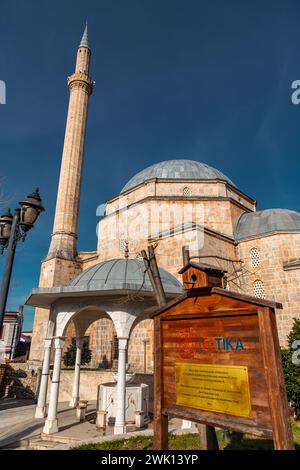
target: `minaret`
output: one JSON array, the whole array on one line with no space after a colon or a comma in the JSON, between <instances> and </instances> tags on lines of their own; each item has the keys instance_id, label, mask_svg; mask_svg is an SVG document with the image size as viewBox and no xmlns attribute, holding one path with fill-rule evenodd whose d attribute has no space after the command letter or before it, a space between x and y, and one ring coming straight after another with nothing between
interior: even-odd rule
<instances>
[{"instance_id":1,"label":"minaret","mask_svg":"<svg viewBox=\"0 0 300 470\"><path fill-rule=\"evenodd\" d=\"M89 97L92 92L94 83L89 76L89 70L91 54L88 42L88 29L86 24L83 36L78 49L75 73L68 78L68 85L70 92L70 97L66 127L56 207L52 237L47 259L57 257L70 260L74 260L77 254L76 247L77 232L81 181L88 106Z\"/></svg>"},{"instance_id":2,"label":"minaret","mask_svg":"<svg viewBox=\"0 0 300 470\"><path fill-rule=\"evenodd\" d=\"M81 270L81 262L77 255L76 245L82 171L89 96L93 91L94 82L89 76L91 52L88 41L88 29L86 25L77 53L75 72L68 79L68 85L70 96L65 134L56 206L53 230L48 254L42 262L39 287L54 287L68 284ZM36 308L35 315L30 355L31 360L42 360L43 343L46 333L49 311L41 308Z\"/></svg>"}]
</instances>

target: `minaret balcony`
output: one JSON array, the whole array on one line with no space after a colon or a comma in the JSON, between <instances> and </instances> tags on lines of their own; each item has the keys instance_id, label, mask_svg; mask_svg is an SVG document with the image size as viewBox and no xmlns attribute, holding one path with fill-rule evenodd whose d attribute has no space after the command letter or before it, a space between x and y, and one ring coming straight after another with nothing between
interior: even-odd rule
<instances>
[{"instance_id":1,"label":"minaret balcony","mask_svg":"<svg viewBox=\"0 0 300 470\"><path fill-rule=\"evenodd\" d=\"M92 93L93 87L95 83L88 75L82 72L76 72L69 77L68 77L67 81L69 89L70 89L77 85L77 86L81 86L85 88L89 93L90 94Z\"/></svg>"}]
</instances>

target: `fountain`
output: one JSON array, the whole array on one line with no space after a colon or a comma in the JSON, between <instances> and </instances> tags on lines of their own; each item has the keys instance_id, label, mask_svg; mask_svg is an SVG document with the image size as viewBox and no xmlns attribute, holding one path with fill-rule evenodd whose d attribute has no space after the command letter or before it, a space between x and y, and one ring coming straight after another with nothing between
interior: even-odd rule
<instances>
[{"instance_id":1,"label":"fountain","mask_svg":"<svg viewBox=\"0 0 300 470\"><path fill-rule=\"evenodd\" d=\"M140 428L145 426L148 418L149 402L149 386L146 384L134 383L135 374L126 373L125 420L126 424L135 424L136 427ZM105 429L106 425L115 425L116 408L117 374L113 375L114 382L101 384L98 386L97 401L97 427Z\"/></svg>"}]
</instances>

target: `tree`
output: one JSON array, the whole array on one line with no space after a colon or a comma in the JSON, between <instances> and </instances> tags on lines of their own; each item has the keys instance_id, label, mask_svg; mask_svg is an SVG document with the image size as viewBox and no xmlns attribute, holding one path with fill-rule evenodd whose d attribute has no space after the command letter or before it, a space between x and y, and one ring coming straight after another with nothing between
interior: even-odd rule
<instances>
[{"instance_id":1,"label":"tree","mask_svg":"<svg viewBox=\"0 0 300 470\"><path fill-rule=\"evenodd\" d=\"M75 365L76 353L76 338L72 338L71 344L65 353L63 357L64 363L64 365L68 367L73 366ZM81 365L84 365L90 363L92 355L91 351L88 347L88 343L87 338L84 338L83 342L81 360Z\"/></svg>"},{"instance_id":2,"label":"tree","mask_svg":"<svg viewBox=\"0 0 300 470\"><path fill-rule=\"evenodd\" d=\"M293 326L288 336L288 348L283 350L282 351L282 359L285 378L286 387L288 399L294 409L296 415L299 416L300 414L300 365L297 363L296 356L299 357L297 350L299 350L299 345L296 344L295 341L300 340L300 319L294 318Z\"/></svg>"}]
</instances>

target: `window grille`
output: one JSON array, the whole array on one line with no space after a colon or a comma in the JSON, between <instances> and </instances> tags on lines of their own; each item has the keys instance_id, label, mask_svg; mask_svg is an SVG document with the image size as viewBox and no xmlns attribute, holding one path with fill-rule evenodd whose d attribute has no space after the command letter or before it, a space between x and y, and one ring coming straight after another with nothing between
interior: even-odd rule
<instances>
[{"instance_id":1,"label":"window grille","mask_svg":"<svg viewBox=\"0 0 300 470\"><path fill-rule=\"evenodd\" d=\"M265 299L265 290L263 282L260 280L255 280L253 284L253 290L255 297L263 299L264 297Z\"/></svg>"},{"instance_id":2,"label":"window grille","mask_svg":"<svg viewBox=\"0 0 300 470\"><path fill-rule=\"evenodd\" d=\"M258 267L260 264L260 253L258 249L256 248L252 248L250 251L251 268L252 267Z\"/></svg>"},{"instance_id":3,"label":"window grille","mask_svg":"<svg viewBox=\"0 0 300 470\"><path fill-rule=\"evenodd\" d=\"M186 197L191 197L192 193L191 189L188 187L184 187L183 190L183 196Z\"/></svg>"}]
</instances>

